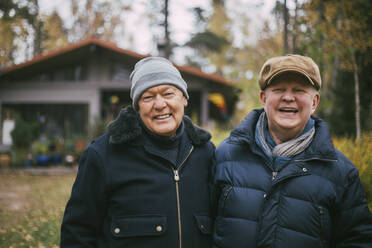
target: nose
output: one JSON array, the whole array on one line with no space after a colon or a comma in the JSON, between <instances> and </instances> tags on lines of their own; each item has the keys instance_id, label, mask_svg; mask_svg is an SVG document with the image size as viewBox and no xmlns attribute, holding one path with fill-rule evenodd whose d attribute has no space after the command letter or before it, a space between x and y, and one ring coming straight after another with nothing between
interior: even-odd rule
<instances>
[{"instance_id":1,"label":"nose","mask_svg":"<svg viewBox=\"0 0 372 248\"><path fill-rule=\"evenodd\" d=\"M295 96L294 96L293 92L292 92L288 90L287 90L283 93L282 100L287 101L293 101L295 100Z\"/></svg>"},{"instance_id":2,"label":"nose","mask_svg":"<svg viewBox=\"0 0 372 248\"><path fill-rule=\"evenodd\" d=\"M160 95L157 95L155 99L154 108L157 109L163 109L166 105L165 99Z\"/></svg>"}]
</instances>

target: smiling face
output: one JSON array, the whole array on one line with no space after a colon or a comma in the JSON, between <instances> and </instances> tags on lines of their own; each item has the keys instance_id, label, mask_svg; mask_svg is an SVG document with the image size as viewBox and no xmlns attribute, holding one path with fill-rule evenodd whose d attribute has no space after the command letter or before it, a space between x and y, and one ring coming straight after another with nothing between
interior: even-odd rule
<instances>
[{"instance_id":1,"label":"smiling face","mask_svg":"<svg viewBox=\"0 0 372 248\"><path fill-rule=\"evenodd\" d=\"M148 129L153 132L159 135L164 136L174 136L178 128L181 123L184 113L184 109L187 105L187 100L183 94L181 90L174 86L170 85L160 85L148 89L143 93L138 102L138 106L139 108L138 112L143 122Z\"/></svg>"},{"instance_id":2,"label":"smiling face","mask_svg":"<svg viewBox=\"0 0 372 248\"><path fill-rule=\"evenodd\" d=\"M299 74L293 73L285 73L280 75L263 91L261 91L260 96L261 101L267 115L269 132L276 143L279 144L294 138L302 132L310 117L315 111L319 103L319 94L306 79L306 78Z\"/></svg>"}]
</instances>

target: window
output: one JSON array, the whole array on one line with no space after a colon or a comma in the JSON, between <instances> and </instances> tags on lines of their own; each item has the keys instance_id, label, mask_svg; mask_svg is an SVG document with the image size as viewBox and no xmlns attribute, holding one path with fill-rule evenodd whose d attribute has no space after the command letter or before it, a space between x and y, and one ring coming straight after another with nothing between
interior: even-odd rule
<instances>
[{"instance_id":1,"label":"window","mask_svg":"<svg viewBox=\"0 0 372 248\"><path fill-rule=\"evenodd\" d=\"M127 66L121 64L115 63L113 63L111 67L110 74L111 81L118 82L125 82L129 80L130 72Z\"/></svg>"},{"instance_id":2,"label":"window","mask_svg":"<svg viewBox=\"0 0 372 248\"><path fill-rule=\"evenodd\" d=\"M85 68L85 66L80 64L81 65L75 65L63 68L63 79L67 81L74 81L72 82L82 81L86 80L87 76L86 66Z\"/></svg>"}]
</instances>

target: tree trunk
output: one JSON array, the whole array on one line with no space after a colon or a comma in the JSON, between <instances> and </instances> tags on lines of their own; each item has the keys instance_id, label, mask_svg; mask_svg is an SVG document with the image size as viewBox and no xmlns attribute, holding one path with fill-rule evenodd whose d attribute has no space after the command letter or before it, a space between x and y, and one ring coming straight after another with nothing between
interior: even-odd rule
<instances>
[{"instance_id":1,"label":"tree trunk","mask_svg":"<svg viewBox=\"0 0 372 248\"><path fill-rule=\"evenodd\" d=\"M288 15L287 0L284 0L283 11L284 25L283 36L284 54L287 54L288 52Z\"/></svg>"},{"instance_id":2,"label":"tree trunk","mask_svg":"<svg viewBox=\"0 0 372 248\"><path fill-rule=\"evenodd\" d=\"M330 92L332 99L334 96L332 89L336 87L336 85L338 73L340 66L340 60L337 54L336 53L334 60L333 58L332 66L333 64L332 69L330 74L329 87L324 87L325 92L327 96Z\"/></svg>"},{"instance_id":3,"label":"tree trunk","mask_svg":"<svg viewBox=\"0 0 372 248\"><path fill-rule=\"evenodd\" d=\"M295 0L295 13L293 23L292 40L292 53L296 53L297 51L296 47L297 37L297 27L298 11L298 0Z\"/></svg>"},{"instance_id":4,"label":"tree trunk","mask_svg":"<svg viewBox=\"0 0 372 248\"><path fill-rule=\"evenodd\" d=\"M356 128L356 137L357 141L360 141L361 137L361 132L360 113L360 107L359 88L359 84L358 67L355 54L355 52L353 49L352 55L353 71L354 75L355 91L355 104L356 110L355 114Z\"/></svg>"},{"instance_id":5,"label":"tree trunk","mask_svg":"<svg viewBox=\"0 0 372 248\"><path fill-rule=\"evenodd\" d=\"M169 27L168 16L169 18L169 9L168 11L169 5L169 0L164 0L164 13L165 17L164 19L165 37L165 57L169 58L171 54L171 46L170 42Z\"/></svg>"},{"instance_id":6,"label":"tree trunk","mask_svg":"<svg viewBox=\"0 0 372 248\"><path fill-rule=\"evenodd\" d=\"M35 23L33 23L34 34L34 38L33 45L34 49L33 56L36 57L42 54L42 34L43 36L42 29L42 21L37 18L35 18Z\"/></svg>"},{"instance_id":7,"label":"tree trunk","mask_svg":"<svg viewBox=\"0 0 372 248\"><path fill-rule=\"evenodd\" d=\"M34 4L36 10L35 14L33 14L32 18L32 22L30 23L34 31L33 49L33 55L34 57L38 56L42 54L42 29L43 25L42 21L39 16L39 5L37 0L30 1Z\"/></svg>"}]
</instances>

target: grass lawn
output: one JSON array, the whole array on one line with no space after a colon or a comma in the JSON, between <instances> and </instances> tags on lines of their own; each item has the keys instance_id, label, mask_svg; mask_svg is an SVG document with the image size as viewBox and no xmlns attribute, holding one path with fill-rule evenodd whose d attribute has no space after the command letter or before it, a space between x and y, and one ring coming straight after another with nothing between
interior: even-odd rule
<instances>
[{"instance_id":1,"label":"grass lawn","mask_svg":"<svg viewBox=\"0 0 372 248\"><path fill-rule=\"evenodd\" d=\"M0 248L26 248L34 247L39 248L43 247L48 248L59 247L59 231L65 205L69 197L75 176L74 174L68 175L53 176L49 175L0 174Z\"/></svg>"}]
</instances>

